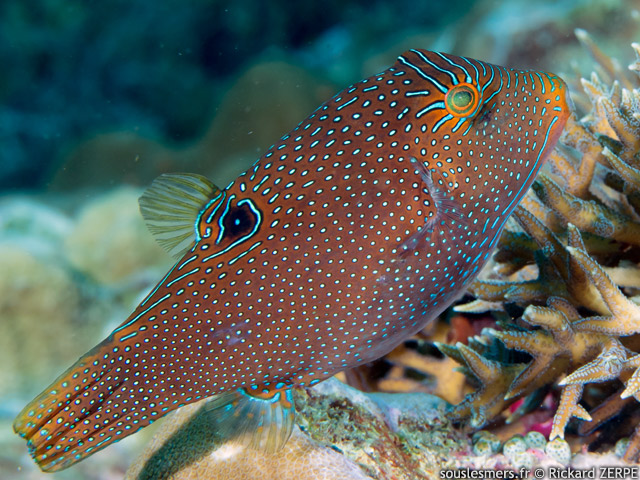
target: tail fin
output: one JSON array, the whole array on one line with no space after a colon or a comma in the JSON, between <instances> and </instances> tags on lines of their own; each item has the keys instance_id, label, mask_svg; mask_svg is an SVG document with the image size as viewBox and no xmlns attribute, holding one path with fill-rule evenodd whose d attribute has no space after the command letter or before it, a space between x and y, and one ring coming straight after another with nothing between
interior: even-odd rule
<instances>
[{"instance_id":1,"label":"tail fin","mask_svg":"<svg viewBox=\"0 0 640 480\"><path fill-rule=\"evenodd\" d=\"M108 338L89 352L25 407L15 420L13 426L16 433L26 439L30 454L43 471L52 472L66 468L112 443L117 441L151 423L154 419L150 417L129 392L131 386L129 369L115 363L123 357L104 355L104 350L116 353L119 349L104 345L110 343Z\"/></svg>"},{"instance_id":2,"label":"tail fin","mask_svg":"<svg viewBox=\"0 0 640 480\"><path fill-rule=\"evenodd\" d=\"M44 472L53 472L67 468L113 443L118 441L150 424L170 411L209 396L211 392L195 384L186 382L179 386L169 383L161 371L156 371L147 359L127 354L127 346L118 346L110 337L90 351L24 408L14 421L14 431L27 440L30 455ZM258 449L269 451L279 450L289 438L293 426L294 410L289 389L283 388L274 391L256 387L251 391L224 392L213 397L206 406L208 425L204 428L215 428L222 439L241 437L242 442Z\"/></svg>"}]
</instances>

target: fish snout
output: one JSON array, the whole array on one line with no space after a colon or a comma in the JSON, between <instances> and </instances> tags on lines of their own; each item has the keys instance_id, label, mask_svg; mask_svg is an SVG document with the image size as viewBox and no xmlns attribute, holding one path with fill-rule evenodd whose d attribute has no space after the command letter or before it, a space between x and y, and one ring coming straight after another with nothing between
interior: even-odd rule
<instances>
[{"instance_id":1,"label":"fish snout","mask_svg":"<svg viewBox=\"0 0 640 480\"><path fill-rule=\"evenodd\" d=\"M568 115L573 108L573 103L567 85L563 79L557 75L552 73L547 73L550 85L549 95L553 101L555 101L557 105L562 111Z\"/></svg>"},{"instance_id":2,"label":"fish snout","mask_svg":"<svg viewBox=\"0 0 640 480\"><path fill-rule=\"evenodd\" d=\"M555 144L562 132L566 123L574 108L567 84L559 76L552 73L545 73L545 100L546 108L542 111L547 113L544 115L552 121L549 127L549 140L551 144Z\"/></svg>"}]
</instances>

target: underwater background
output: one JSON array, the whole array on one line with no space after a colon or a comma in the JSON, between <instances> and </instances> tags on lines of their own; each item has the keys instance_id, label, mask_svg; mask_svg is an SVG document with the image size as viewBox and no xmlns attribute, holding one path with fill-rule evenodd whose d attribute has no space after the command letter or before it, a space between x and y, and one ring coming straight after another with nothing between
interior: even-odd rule
<instances>
[{"instance_id":1,"label":"underwater background","mask_svg":"<svg viewBox=\"0 0 640 480\"><path fill-rule=\"evenodd\" d=\"M0 140L0 479L119 479L153 436L155 425L99 453L65 472L42 474L29 458L23 441L14 434L10 425L22 406L93 345L120 324L173 262L153 240L139 214L137 198L156 176L166 172L202 173L222 188L260 156L262 152L341 88L390 66L405 49L418 47L467 56L505 66L552 71L570 80L590 74L594 63L573 32L577 28L588 30L603 51L627 65L632 59L631 41L640 41L640 0L549 0L345 1L299 2L294 10L288 1L143 1L3 0L0 4Z\"/></svg>"}]
</instances>

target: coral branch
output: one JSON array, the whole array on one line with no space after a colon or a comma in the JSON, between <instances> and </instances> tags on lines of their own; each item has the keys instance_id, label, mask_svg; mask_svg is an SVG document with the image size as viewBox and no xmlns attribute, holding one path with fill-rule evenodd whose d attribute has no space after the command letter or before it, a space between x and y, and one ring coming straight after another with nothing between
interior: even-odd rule
<instances>
[{"instance_id":1,"label":"coral branch","mask_svg":"<svg viewBox=\"0 0 640 480\"><path fill-rule=\"evenodd\" d=\"M557 438L564 438L564 431L570 419L574 416L587 421L591 421L591 416L578 402L582 396L583 388L582 383L566 386L563 390L558 408L553 420L552 430L550 434L550 440Z\"/></svg>"}]
</instances>

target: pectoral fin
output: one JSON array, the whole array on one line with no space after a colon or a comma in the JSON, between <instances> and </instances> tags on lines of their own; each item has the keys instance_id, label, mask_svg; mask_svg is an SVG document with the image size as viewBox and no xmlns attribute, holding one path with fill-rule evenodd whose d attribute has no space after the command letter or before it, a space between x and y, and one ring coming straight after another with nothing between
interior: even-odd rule
<instances>
[{"instance_id":1,"label":"pectoral fin","mask_svg":"<svg viewBox=\"0 0 640 480\"><path fill-rule=\"evenodd\" d=\"M259 389L248 391L242 388L236 392L223 393L210 400L205 407L210 420L211 427L216 429L221 438L231 440L239 440L252 448L271 453L278 451L285 445L291 434L294 424L295 412L290 388L269 392Z\"/></svg>"}]
</instances>

